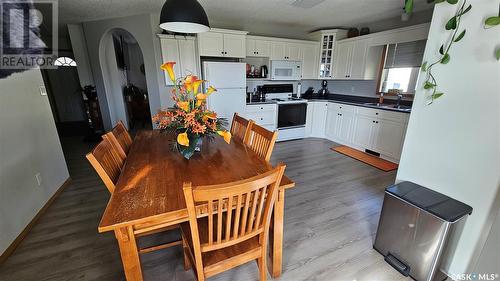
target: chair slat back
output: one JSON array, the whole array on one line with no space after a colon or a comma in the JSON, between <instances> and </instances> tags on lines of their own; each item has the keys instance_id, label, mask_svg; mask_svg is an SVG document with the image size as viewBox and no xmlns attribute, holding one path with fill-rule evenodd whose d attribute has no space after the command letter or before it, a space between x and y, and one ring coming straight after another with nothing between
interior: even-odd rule
<instances>
[{"instance_id":1,"label":"chair slat back","mask_svg":"<svg viewBox=\"0 0 500 281\"><path fill-rule=\"evenodd\" d=\"M248 120L240 116L236 113L234 113L230 131L234 139L235 139L241 142L245 142L249 136L250 132L250 129L254 122L252 120Z\"/></svg>"},{"instance_id":2,"label":"chair slat back","mask_svg":"<svg viewBox=\"0 0 500 281\"><path fill-rule=\"evenodd\" d=\"M89 153L86 156L91 164L103 181L110 193L113 193L115 188L115 184L120 174L125 161L120 155L116 148L106 139L104 139Z\"/></svg>"},{"instance_id":3,"label":"chair slat back","mask_svg":"<svg viewBox=\"0 0 500 281\"><path fill-rule=\"evenodd\" d=\"M198 247L201 259L201 253L215 250L231 246L261 234L268 235L272 209L277 196L279 185L285 169L285 164L280 164L274 169L264 174L246 180L220 185L192 187L190 183L184 183L184 193L188 210L195 254ZM207 233L198 232L200 221L196 218L207 216ZM200 244L201 239L207 243ZM201 235L208 235L208 237L201 237Z\"/></svg>"},{"instance_id":4,"label":"chair slat back","mask_svg":"<svg viewBox=\"0 0 500 281\"><path fill-rule=\"evenodd\" d=\"M110 131L102 136L102 139L104 139L108 140L118 153L120 157L124 160L125 160L127 156L121 145L112 131Z\"/></svg>"},{"instance_id":5,"label":"chair slat back","mask_svg":"<svg viewBox=\"0 0 500 281\"><path fill-rule=\"evenodd\" d=\"M261 157L268 161L270 160L275 143L277 138L278 132L276 131L272 132L256 124L252 124L250 129L250 133L245 144L248 146L256 153Z\"/></svg>"},{"instance_id":6,"label":"chair slat back","mask_svg":"<svg viewBox=\"0 0 500 281\"><path fill-rule=\"evenodd\" d=\"M122 121L120 119L117 124L111 131L120 145L126 155L127 155L129 151L132 144L132 139L130 135Z\"/></svg>"}]
</instances>

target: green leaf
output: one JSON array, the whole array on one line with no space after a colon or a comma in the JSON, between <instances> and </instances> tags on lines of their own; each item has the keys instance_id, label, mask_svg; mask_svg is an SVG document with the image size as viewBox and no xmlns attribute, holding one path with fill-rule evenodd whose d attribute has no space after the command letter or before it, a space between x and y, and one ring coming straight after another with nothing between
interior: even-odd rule
<instances>
[{"instance_id":1,"label":"green leaf","mask_svg":"<svg viewBox=\"0 0 500 281\"><path fill-rule=\"evenodd\" d=\"M485 25L491 26L495 26L500 24L500 16L496 16L494 17L490 17L485 20Z\"/></svg>"},{"instance_id":2,"label":"green leaf","mask_svg":"<svg viewBox=\"0 0 500 281\"><path fill-rule=\"evenodd\" d=\"M460 15L463 15L471 10L472 6L473 5L470 5L463 11L462 12Z\"/></svg>"},{"instance_id":3,"label":"green leaf","mask_svg":"<svg viewBox=\"0 0 500 281\"><path fill-rule=\"evenodd\" d=\"M443 57L440 62L443 64L447 64L450 60L450 57L448 53L446 53Z\"/></svg>"},{"instance_id":4,"label":"green leaf","mask_svg":"<svg viewBox=\"0 0 500 281\"><path fill-rule=\"evenodd\" d=\"M437 4L440 3L445 2L445 0L429 0L426 2L431 3Z\"/></svg>"},{"instance_id":5,"label":"green leaf","mask_svg":"<svg viewBox=\"0 0 500 281\"><path fill-rule=\"evenodd\" d=\"M432 95L432 99L436 99L442 96L443 95L445 94L441 92L437 92L439 93L436 93Z\"/></svg>"},{"instance_id":6,"label":"green leaf","mask_svg":"<svg viewBox=\"0 0 500 281\"><path fill-rule=\"evenodd\" d=\"M425 71L423 72L427 71L427 62L424 62L421 67L421 71Z\"/></svg>"},{"instance_id":7,"label":"green leaf","mask_svg":"<svg viewBox=\"0 0 500 281\"><path fill-rule=\"evenodd\" d=\"M458 0L445 0L450 4L457 4L458 2Z\"/></svg>"},{"instance_id":8,"label":"green leaf","mask_svg":"<svg viewBox=\"0 0 500 281\"><path fill-rule=\"evenodd\" d=\"M439 53L442 55L444 55L444 45L441 45L440 50L439 48Z\"/></svg>"},{"instance_id":9,"label":"green leaf","mask_svg":"<svg viewBox=\"0 0 500 281\"><path fill-rule=\"evenodd\" d=\"M457 19L455 15L454 17L453 17L446 23L445 28L447 30L452 30L456 29L457 23Z\"/></svg>"},{"instance_id":10,"label":"green leaf","mask_svg":"<svg viewBox=\"0 0 500 281\"><path fill-rule=\"evenodd\" d=\"M496 59L499 60L500 60L500 48L498 48L495 52Z\"/></svg>"},{"instance_id":11,"label":"green leaf","mask_svg":"<svg viewBox=\"0 0 500 281\"><path fill-rule=\"evenodd\" d=\"M413 0L405 0L405 5L404 9L406 13L407 14L411 14L413 11Z\"/></svg>"},{"instance_id":12,"label":"green leaf","mask_svg":"<svg viewBox=\"0 0 500 281\"><path fill-rule=\"evenodd\" d=\"M465 36L466 30L464 30L455 38L454 42L458 42L459 41Z\"/></svg>"},{"instance_id":13,"label":"green leaf","mask_svg":"<svg viewBox=\"0 0 500 281\"><path fill-rule=\"evenodd\" d=\"M427 80L424 84L424 89L430 89L436 86L435 85L435 84L432 83L428 81Z\"/></svg>"}]
</instances>

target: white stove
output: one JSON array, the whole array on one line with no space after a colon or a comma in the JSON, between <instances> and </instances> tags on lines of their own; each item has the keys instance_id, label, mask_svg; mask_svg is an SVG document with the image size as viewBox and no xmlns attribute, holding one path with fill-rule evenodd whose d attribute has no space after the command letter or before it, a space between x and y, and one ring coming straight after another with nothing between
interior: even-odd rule
<instances>
[{"instance_id":1,"label":"white stove","mask_svg":"<svg viewBox=\"0 0 500 281\"><path fill-rule=\"evenodd\" d=\"M278 108L277 113L278 127L278 141L290 140L295 139L300 139L305 137L305 130L307 106L307 101L300 98L293 97L293 84L279 84L277 85L265 85L261 88L265 93L266 100L271 100L276 101Z\"/></svg>"}]
</instances>

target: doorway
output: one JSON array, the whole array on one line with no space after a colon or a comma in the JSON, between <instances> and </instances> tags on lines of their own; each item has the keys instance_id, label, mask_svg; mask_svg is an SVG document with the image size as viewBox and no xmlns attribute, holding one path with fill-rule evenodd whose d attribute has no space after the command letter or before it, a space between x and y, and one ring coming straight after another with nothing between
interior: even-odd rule
<instances>
[{"instance_id":1,"label":"doorway","mask_svg":"<svg viewBox=\"0 0 500 281\"><path fill-rule=\"evenodd\" d=\"M111 120L114 125L120 120L132 131L139 129L152 129L151 117L143 54L140 46L132 34L123 29L116 28L109 31L104 36L101 42L100 61L102 69Z\"/></svg>"}]
</instances>

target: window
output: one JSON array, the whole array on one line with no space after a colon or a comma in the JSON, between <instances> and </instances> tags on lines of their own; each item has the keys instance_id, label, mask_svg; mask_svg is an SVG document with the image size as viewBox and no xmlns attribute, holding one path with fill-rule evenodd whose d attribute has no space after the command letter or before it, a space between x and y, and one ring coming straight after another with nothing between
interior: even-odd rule
<instances>
[{"instance_id":1,"label":"window","mask_svg":"<svg viewBox=\"0 0 500 281\"><path fill-rule=\"evenodd\" d=\"M388 92L389 90L396 89L400 90L404 93L414 93L416 88L416 84L418 77L421 64L426 43L426 40L417 41L394 44L390 44L386 46L386 55L384 67L381 75L380 92Z\"/></svg>"},{"instance_id":2,"label":"window","mask_svg":"<svg viewBox=\"0 0 500 281\"><path fill-rule=\"evenodd\" d=\"M67 57L58 57L54 63L55 66L77 66L76 62L71 58Z\"/></svg>"}]
</instances>

